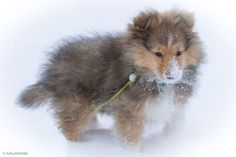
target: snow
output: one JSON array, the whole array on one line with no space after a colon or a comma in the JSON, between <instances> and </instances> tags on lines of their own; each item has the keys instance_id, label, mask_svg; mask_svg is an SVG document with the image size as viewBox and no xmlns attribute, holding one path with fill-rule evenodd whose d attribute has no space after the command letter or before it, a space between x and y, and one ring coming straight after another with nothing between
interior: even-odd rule
<instances>
[{"instance_id":1,"label":"snow","mask_svg":"<svg viewBox=\"0 0 236 157\"><path fill-rule=\"evenodd\" d=\"M176 156L207 157L211 156L218 157L224 156L235 157L236 133L236 89L236 50L235 46L236 36L236 13L234 0L220 0L216 1L206 0L191 1L185 0L168 0L164 1L150 0L129 1L121 0L100 0L96 1L88 0L84 1L78 0L52 0L48 1L12 0L7 1L1 0L0 5L0 119L0 156L7 156L3 153L12 152L27 152L29 157L49 157L53 156L62 157L99 157L118 156L151 157L156 156L167 157ZM113 120L105 116L100 117L101 127L86 133L83 141L78 143L66 141L57 129L50 110L46 107L36 110L24 110L16 105L16 98L20 91L37 80L39 73L40 65L44 63L48 57L47 52L53 49L62 38L79 34L90 35L95 31L101 33L125 30L128 22L140 11L149 8L154 8L162 11L174 7L194 12L196 17L196 29L202 38L207 56L207 62L202 68L198 90L188 105L185 126L180 135L168 138L157 135L142 138L140 151L134 152L124 149L116 139L110 129Z\"/></svg>"},{"instance_id":2,"label":"snow","mask_svg":"<svg viewBox=\"0 0 236 157\"><path fill-rule=\"evenodd\" d=\"M166 74L163 74L162 78L161 79L159 75L157 75L157 77L158 83L162 84L163 83L169 85L167 84L172 84L177 82L181 79L183 75L183 71L175 58L174 58L168 63L169 68ZM171 79L168 79L168 77L171 77ZM183 81L185 81L184 79Z\"/></svg>"}]
</instances>

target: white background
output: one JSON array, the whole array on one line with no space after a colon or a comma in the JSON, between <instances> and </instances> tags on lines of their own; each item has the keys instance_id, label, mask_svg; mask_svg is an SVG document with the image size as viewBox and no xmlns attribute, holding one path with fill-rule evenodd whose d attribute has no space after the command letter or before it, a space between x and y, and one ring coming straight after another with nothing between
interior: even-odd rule
<instances>
[{"instance_id":1,"label":"white background","mask_svg":"<svg viewBox=\"0 0 236 157\"><path fill-rule=\"evenodd\" d=\"M233 0L199 0L195 1L185 0L167 0L163 1L153 0L138 0L134 1L122 0L96 0L62 0L1 0L0 3L0 156L4 156L2 152L28 152L28 156L33 157L50 157L54 156L61 157L100 157L141 156L150 157L156 156L165 157L175 156L186 157L236 157L236 151L236 62L236 12L235 5ZM47 58L47 52L53 49L62 38L80 34L90 35L94 32L101 33L119 31L125 31L127 25L138 12L149 8L153 8L162 11L173 8L173 7L187 10L195 13L196 21L196 29L204 43L205 51L207 54L207 63L203 66L199 84L198 91L191 100L188 107L186 118L186 124L182 134L172 139L163 139L162 137L154 136L143 138L140 152L132 152L122 148L112 135L110 130L102 129L92 132L86 133L86 139L84 142L74 143L66 141L57 129L51 115L51 111L45 107L37 110L25 110L19 107L15 104L16 98L20 91L28 85L32 84L37 80L40 70L40 65L46 62ZM101 117L101 125L106 128L110 127L111 120L107 117Z\"/></svg>"}]
</instances>

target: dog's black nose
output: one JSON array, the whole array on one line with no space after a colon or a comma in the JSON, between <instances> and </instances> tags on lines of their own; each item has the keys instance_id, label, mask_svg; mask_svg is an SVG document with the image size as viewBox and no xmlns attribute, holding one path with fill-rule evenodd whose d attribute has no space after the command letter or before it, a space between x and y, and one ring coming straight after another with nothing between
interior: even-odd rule
<instances>
[{"instance_id":1,"label":"dog's black nose","mask_svg":"<svg viewBox=\"0 0 236 157\"><path fill-rule=\"evenodd\" d=\"M169 80L173 80L174 78L175 77L167 76L168 81Z\"/></svg>"},{"instance_id":2,"label":"dog's black nose","mask_svg":"<svg viewBox=\"0 0 236 157\"><path fill-rule=\"evenodd\" d=\"M170 80L174 80L176 78L174 77L173 76L170 72L167 72L166 75L166 79Z\"/></svg>"}]
</instances>

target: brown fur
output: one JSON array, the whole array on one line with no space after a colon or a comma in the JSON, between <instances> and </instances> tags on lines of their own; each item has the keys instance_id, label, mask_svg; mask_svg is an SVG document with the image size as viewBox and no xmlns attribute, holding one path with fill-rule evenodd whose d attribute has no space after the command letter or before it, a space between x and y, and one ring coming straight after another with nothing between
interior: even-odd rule
<instances>
[{"instance_id":1,"label":"brown fur","mask_svg":"<svg viewBox=\"0 0 236 157\"><path fill-rule=\"evenodd\" d=\"M74 97L66 97L68 98L59 99L55 102L58 106L57 112L56 115L58 120L59 126L61 129L64 135L70 140L74 141L79 140L80 137L79 136L82 131L86 128L86 126L89 122L93 120L92 114L90 118L91 110L91 104L88 103L87 100L83 100L82 98ZM69 104L75 107L72 107L64 108Z\"/></svg>"},{"instance_id":2,"label":"brown fur","mask_svg":"<svg viewBox=\"0 0 236 157\"><path fill-rule=\"evenodd\" d=\"M44 66L44 70L38 82L25 90L19 98L19 102L25 107L35 107L50 100L58 120L58 124L66 138L73 141L80 139L80 134L89 123L96 119L96 115L90 111L94 107L106 100L127 82L129 74L136 72L141 73L137 81L130 87L118 98L107 107L103 108L101 112L111 114L115 119L115 127L119 138L126 143L132 145L138 144L142 134L146 116L144 109L146 100L158 97L159 91L157 87L158 81L154 79L156 75L164 75L168 72L170 60L174 58L178 63L184 72L182 79L171 86L174 86L176 104L185 104L187 100L192 94L196 80L197 80L198 68L203 58L203 54L200 41L197 35L193 30L194 20L191 14L177 10L173 10L162 13L155 11L148 11L140 13L129 26L127 32L123 34L102 36L97 36L93 38L76 38L66 42L51 54L51 58L48 63ZM183 54L180 56L176 56L176 52L180 50ZM161 58L155 55L158 51L162 54Z\"/></svg>"}]
</instances>

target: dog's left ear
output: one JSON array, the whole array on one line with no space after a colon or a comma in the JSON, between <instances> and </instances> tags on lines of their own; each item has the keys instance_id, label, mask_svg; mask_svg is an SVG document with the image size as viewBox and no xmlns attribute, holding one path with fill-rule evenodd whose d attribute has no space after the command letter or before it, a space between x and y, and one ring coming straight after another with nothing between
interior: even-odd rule
<instances>
[{"instance_id":1,"label":"dog's left ear","mask_svg":"<svg viewBox=\"0 0 236 157\"><path fill-rule=\"evenodd\" d=\"M180 25L188 29L191 29L191 31L194 26L194 23L195 21L193 13L187 12L182 12L178 11L175 13L175 17L176 25Z\"/></svg>"},{"instance_id":2,"label":"dog's left ear","mask_svg":"<svg viewBox=\"0 0 236 157\"><path fill-rule=\"evenodd\" d=\"M152 34L153 30L152 28L158 23L158 13L155 11L149 11L147 12L141 12L138 16L134 18L132 23L131 24L130 23L128 28L131 34L132 38L137 38L144 39L144 40L150 36Z\"/></svg>"}]
</instances>

